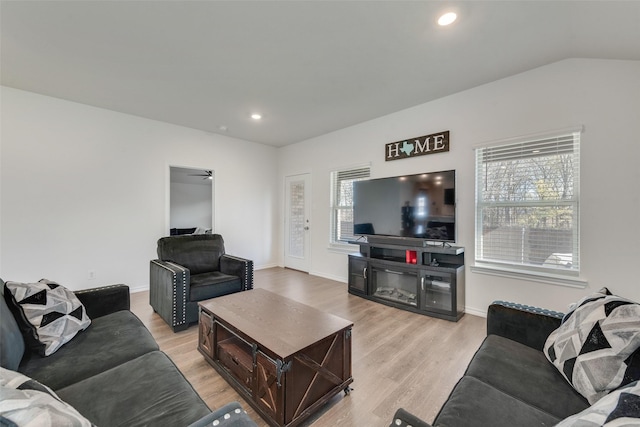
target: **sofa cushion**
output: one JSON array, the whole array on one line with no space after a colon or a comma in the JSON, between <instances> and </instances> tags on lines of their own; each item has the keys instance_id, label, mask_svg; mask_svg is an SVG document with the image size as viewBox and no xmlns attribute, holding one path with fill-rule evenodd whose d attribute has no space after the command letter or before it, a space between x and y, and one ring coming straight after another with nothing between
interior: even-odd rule
<instances>
[{"instance_id":1,"label":"sofa cushion","mask_svg":"<svg viewBox=\"0 0 640 427\"><path fill-rule=\"evenodd\" d=\"M69 290L55 282L43 279L36 283L5 282L5 295L8 304L20 326L26 341L30 348L44 356L49 356L74 337L78 332L87 328L91 322L78 298Z\"/></svg>"},{"instance_id":2,"label":"sofa cushion","mask_svg":"<svg viewBox=\"0 0 640 427\"><path fill-rule=\"evenodd\" d=\"M597 427L601 426L606 427L640 425L640 385L637 381L620 388L603 397L593 405L583 411L568 418L559 423L556 427Z\"/></svg>"},{"instance_id":3,"label":"sofa cushion","mask_svg":"<svg viewBox=\"0 0 640 427\"><path fill-rule=\"evenodd\" d=\"M114 426L126 426L130 427L154 425L173 426L186 426L209 414L210 410L168 357L160 351L154 351L57 391L59 396L74 407L96 425L103 427Z\"/></svg>"},{"instance_id":4,"label":"sofa cushion","mask_svg":"<svg viewBox=\"0 0 640 427\"><path fill-rule=\"evenodd\" d=\"M472 376L513 397L529 404L560 419L564 418L582 410L588 406L587 401L570 386L541 352L525 345L497 335L488 335L467 368L466 375Z\"/></svg>"},{"instance_id":5,"label":"sofa cushion","mask_svg":"<svg viewBox=\"0 0 640 427\"><path fill-rule=\"evenodd\" d=\"M69 426L90 427L91 423L72 407L63 401L49 388L17 372L0 368L0 411L0 425L4 426L43 427Z\"/></svg>"},{"instance_id":6,"label":"sofa cushion","mask_svg":"<svg viewBox=\"0 0 640 427\"><path fill-rule=\"evenodd\" d=\"M622 297L610 295L605 287L601 291L583 298L565 317L560 327L551 333L545 344L544 353L568 382L592 404L611 391L621 386L640 379L640 371L631 363L640 346L640 305Z\"/></svg>"},{"instance_id":7,"label":"sofa cushion","mask_svg":"<svg viewBox=\"0 0 640 427\"><path fill-rule=\"evenodd\" d=\"M433 425L437 427L477 426L508 427L535 427L554 426L560 419L501 391L471 376L464 376L455 387L434 421Z\"/></svg>"},{"instance_id":8,"label":"sofa cushion","mask_svg":"<svg viewBox=\"0 0 640 427\"><path fill-rule=\"evenodd\" d=\"M191 301L200 301L240 291L242 290L242 284L239 277L229 275L216 271L217 272L203 273L195 275L192 274L190 278L190 293L189 297Z\"/></svg>"},{"instance_id":9,"label":"sofa cushion","mask_svg":"<svg viewBox=\"0 0 640 427\"><path fill-rule=\"evenodd\" d=\"M219 259L225 253L224 246L224 242L222 236L218 234L205 234L199 235L172 236L160 238L157 244L157 252L159 260L173 262L189 269L192 275L219 270Z\"/></svg>"},{"instance_id":10,"label":"sofa cushion","mask_svg":"<svg viewBox=\"0 0 640 427\"><path fill-rule=\"evenodd\" d=\"M25 351L24 339L17 323L4 298L4 282L0 278L0 344L0 366L12 370L17 370Z\"/></svg>"},{"instance_id":11,"label":"sofa cushion","mask_svg":"<svg viewBox=\"0 0 640 427\"><path fill-rule=\"evenodd\" d=\"M130 311L122 310L93 320L91 326L81 333L51 356L43 358L34 354L22 361L19 370L29 376L47 385L56 390L138 357L144 354L158 349L158 345L141 321Z\"/></svg>"}]
</instances>

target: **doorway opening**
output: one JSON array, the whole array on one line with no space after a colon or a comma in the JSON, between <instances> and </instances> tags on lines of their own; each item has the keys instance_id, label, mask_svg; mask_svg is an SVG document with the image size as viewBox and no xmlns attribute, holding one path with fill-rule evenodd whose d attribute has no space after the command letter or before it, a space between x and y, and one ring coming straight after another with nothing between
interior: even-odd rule
<instances>
[{"instance_id":1,"label":"doorway opening","mask_svg":"<svg viewBox=\"0 0 640 427\"><path fill-rule=\"evenodd\" d=\"M202 234L213 233L214 217L214 188L215 174L212 169L205 169L175 166L169 166L169 187L168 226L167 235L196 234Z\"/></svg>"}]
</instances>

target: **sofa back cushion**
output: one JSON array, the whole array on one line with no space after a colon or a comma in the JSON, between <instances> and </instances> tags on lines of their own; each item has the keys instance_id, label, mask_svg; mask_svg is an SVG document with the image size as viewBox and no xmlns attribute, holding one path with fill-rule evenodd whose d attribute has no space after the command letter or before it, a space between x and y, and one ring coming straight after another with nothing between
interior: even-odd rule
<instances>
[{"instance_id":1,"label":"sofa back cushion","mask_svg":"<svg viewBox=\"0 0 640 427\"><path fill-rule=\"evenodd\" d=\"M0 292L1 296L0 301L0 366L10 370L16 371L23 357L25 350L25 345L24 340L18 325L12 313L6 303L4 296L4 281L0 280Z\"/></svg>"},{"instance_id":2,"label":"sofa back cushion","mask_svg":"<svg viewBox=\"0 0 640 427\"><path fill-rule=\"evenodd\" d=\"M200 234L198 235L189 235L164 237L158 240L157 250L158 258L163 261L173 262L189 269L192 275L219 270L220 257L225 253L223 237L218 234Z\"/></svg>"}]
</instances>

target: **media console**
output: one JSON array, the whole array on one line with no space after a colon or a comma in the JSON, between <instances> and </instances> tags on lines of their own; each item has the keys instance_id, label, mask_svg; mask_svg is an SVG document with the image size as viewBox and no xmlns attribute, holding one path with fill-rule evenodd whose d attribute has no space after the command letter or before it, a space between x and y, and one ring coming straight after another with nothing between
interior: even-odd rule
<instances>
[{"instance_id":1,"label":"media console","mask_svg":"<svg viewBox=\"0 0 640 427\"><path fill-rule=\"evenodd\" d=\"M415 246L414 242L400 243L387 243L361 242L359 253L350 254L348 268L348 291L352 294L391 306L426 315L453 321L457 321L463 316L465 304L464 259L464 248L460 247L431 245Z\"/></svg>"}]
</instances>

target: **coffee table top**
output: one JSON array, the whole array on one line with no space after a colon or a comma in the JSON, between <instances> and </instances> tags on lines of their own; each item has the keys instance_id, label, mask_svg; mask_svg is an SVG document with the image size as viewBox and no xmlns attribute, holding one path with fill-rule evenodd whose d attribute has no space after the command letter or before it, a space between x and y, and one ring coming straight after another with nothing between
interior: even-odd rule
<instances>
[{"instance_id":1,"label":"coffee table top","mask_svg":"<svg viewBox=\"0 0 640 427\"><path fill-rule=\"evenodd\" d=\"M311 345L344 329L352 327L353 323L349 321L263 289L253 289L198 302L203 309L232 326L249 337L262 347L270 350L283 360Z\"/></svg>"}]
</instances>

